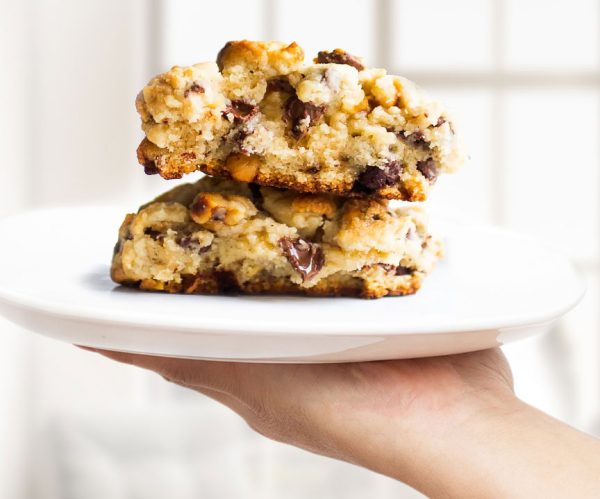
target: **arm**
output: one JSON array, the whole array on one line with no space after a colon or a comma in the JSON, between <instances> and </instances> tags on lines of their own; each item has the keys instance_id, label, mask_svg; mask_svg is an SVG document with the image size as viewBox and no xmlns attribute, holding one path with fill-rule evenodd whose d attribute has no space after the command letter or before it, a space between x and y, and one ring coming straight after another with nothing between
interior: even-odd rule
<instances>
[{"instance_id":1,"label":"arm","mask_svg":"<svg viewBox=\"0 0 600 499\"><path fill-rule=\"evenodd\" d=\"M174 359L109 352L99 352L113 359L155 371L167 379L216 399L241 415L253 429L270 438L365 467L400 480L430 496L439 497L597 497L600 490L600 443L521 402L514 396L510 369L499 349L437 358L342 364L292 365L229 363Z\"/></svg>"}]
</instances>

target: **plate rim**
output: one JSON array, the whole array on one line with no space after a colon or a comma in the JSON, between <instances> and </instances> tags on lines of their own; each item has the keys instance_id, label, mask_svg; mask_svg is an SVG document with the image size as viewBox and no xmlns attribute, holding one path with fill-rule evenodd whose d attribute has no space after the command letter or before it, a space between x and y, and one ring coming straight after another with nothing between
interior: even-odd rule
<instances>
[{"instance_id":1,"label":"plate rim","mask_svg":"<svg viewBox=\"0 0 600 499\"><path fill-rule=\"evenodd\" d=\"M378 324L375 332L365 332L362 323L359 330L357 325L351 322L337 322L333 324L325 324L317 322L303 322L299 327L293 322L280 321L264 323L256 320L248 320L243 323L211 319L200 324L180 322L175 324L157 323L138 314L133 318L120 310L110 317L101 316L93 309L85 309L77 313L69 309L67 305L49 302L42 299L25 295L0 284L0 300L4 305L27 310L40 314L91 323L163 330L172 330L204 333L271 336L280 335L310 336L315 334L315 330L324 330L318 335L341 336L371 336L375 335L398 336L413 334L443 334L459 332L470 332L527 327L554 321L575 307L583 298L586 292L586 284L582 275L566 255L552 246L533 237L490 224L458 223L461 229L483 231L515 239L527 240L562 260L575 278L577 291L562 307L528 316L527 319L510 316L503 322L480 319L477 323L472 320L456 321L449 327L439 326L433 330L429 327L414 327L409 331L398 331L398 327L388 323ZM85 209L90 211L107 210L117 212L120 207L113 205L87 205L81 206L40 208L26 211L0 218L0 224L14 221L40 213L47 215L49 211L60 212ZM295 296L296 299L311 300L359 300L359 298L344 298L330 297L322 298ZM221 297L231 299L244 299L249 297L243 295ZM402 297L385 297L380 300L402 299ZM115 283L115 288L121 287ZM428 284L426 279L424 286Z\"/></svg>"}]
</instances>

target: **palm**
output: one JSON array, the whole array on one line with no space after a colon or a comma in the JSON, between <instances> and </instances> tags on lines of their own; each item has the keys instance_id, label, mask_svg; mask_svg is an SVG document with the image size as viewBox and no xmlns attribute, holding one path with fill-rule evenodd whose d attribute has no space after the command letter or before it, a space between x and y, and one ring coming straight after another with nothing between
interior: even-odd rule
<instances>
[{"instance_id":1,"label":"palm","mask_svg":"<svg viewBox=\"0 0 600 499\"><path fill-rule=\"evenodd\" d=\"M266 436L318 452L338 457L338 448L347 445L360 434L368 439L375 420L385 421L401 415L408 432L425 425L443 432L444 426L466 417L462 408L472 409L474 400L485 395L512 391L512 379L508 365L499 349L433 358L337 364L263 364L216 362L165 358L112 352L99 352L113 359L155 371L168 380L210 396L237 412L255 429Z\"/></svg>"}]
</instances>

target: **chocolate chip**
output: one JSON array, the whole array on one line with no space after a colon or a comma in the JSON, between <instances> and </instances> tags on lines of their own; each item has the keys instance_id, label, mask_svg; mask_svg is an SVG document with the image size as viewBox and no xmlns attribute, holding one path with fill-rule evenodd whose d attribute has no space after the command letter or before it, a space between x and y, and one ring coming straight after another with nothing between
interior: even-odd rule
<instances>
[{"instance_id":1,"label":"chocolate chip","mask_svg":"<svg viewBox=\"0 0 600 499\"><path fill-rule=\"evenodd\" d=\"M190 207L190 211L191 213L200 217L203 216L204 213L208 206L203 196L198 196L196 200L194 201Z\"/></svg>"},{"instance_id":2,"label":"chocolate chip","mask_svg":"<svg viewBox=\"0 0 600 499\"><path fill-rule=\"evenodd\" d=\"M184 92L184 97L186 98L188 97L190 93L205 93L205 88L196 82L193 82L191 86L187 89Z\"/></svg>"},{"instance_id":3,"label":"chocolate chip","mask_svg":"<svg viewBox=\"0 0 600 499\"><path fill-rule=\"evenodd\" d=\"M365 170L359 175L355 189L364 192L371 192L376 191L384 187L392 185L397 182L400 175L400 164L396 161L391 161L382 168L375 166L367 166Z\"/></svg>"},{"instance_id":4,"label":"chocolate chip","mask_svg":"<svg viewBox=\"0 0 600 499\"><path fill-rule=\"evenodd\" d=\"M246 138L254 132L254 127L250 127L243 124L229 135L228 139L233 145L237 147L242 154L249 155L251 154L251 151L246 147L244 143Z\"/></svg>"},{"instance_id":5,"label":"chocolate chip","mask_svg":"<svg viewBox=\"0 0 600 499\"><path fill-rule=\"evenodd\" d=\"M295 93L295 89L290 83L287 77L283 76L277 76L279 77L274 77L268 80L267 85L267 91L275 91L291 93Z\"/></svg>"},{"instance_id":6,"label":"chocolate chip","mask_svg":"<svg viewBox=\"0 0 600 499\"><path fill-rule=\"evenodd\" d=\"M294 269L302 276L302 280L306 281L312 278L320 271L324 264L324 255L320 246L309 242L301 238L298 238L294 240L288 237L284 237L279 240L279 244L284 254Z\"/></svg>"},{"instance_id":7,"label":"chocolate chip","mask_svg":"<svg viewBox=\"0 0 600 499\"><path fill-rule=\"evenodd\" d=\"M147 160L143 165L144 169L144 173L147 175L154 175L159 173L160 171L155 162L151 160Z\"/></svg>"},{"instance_id":8,"label":"chocolate chip","mask_svg":"<svg viewBox=\"0 0 600 499\"><path fill-rule=\"evenodd\" d=\"M320 51L316 59L316 63L323 64L327 63L344 64L349 65L355 68L359 71L363 71L364 66L358 58L340 49L337 49L331 52L327 51Z\"/></svg>"},{"instance_id":9,"label":"chocolate chip","mask_svg":"<svg viewBox=\"0 0 600 499\"><path fill-rule=\"evenodd\" d=\"M435 162L431 157L429 159L422 161L417 162L417 169L425 178L431 182L435 182L437 175L437 166Z\"/></svg>"},{"instance_id":10,"label":"chocolate chip","mask_svg":"<svg viewBox=\"0 0 600 499\"><path fill-rule=\"evenodd\" d=\"M216 271L214 275L219 292L225 294L238 293L241 289L239 284L236 278L234 273L229 271Z\"/></svg>"},{"instance_id":11,"label":"chocolate chip","mask_svg":"<svg viewBox=\"0 0 600 499\"><path fill-rule=\"evenodd\" d=\"M396 268L395 276L396 275L398 276L409 275L413 273L413 269L400 265L399 264Z\"/></svg>"},{"instance_id":12,"label":"chocolate chip","mask_svg":"<svg viewBox=\"0 0 600 499\"><path fill-rule=\"evenodd\" d=\"M113 255L116 255L121 249L121 241L119 240L118 239L114 246L113 251Z\"/></svg>"},{"instance_id":13,"label":"chocolate chip","mask_svg":"<svg viewBox=\"0 0 600 499\"><path fill-rule=\"evenodd\" d=\"M189 235L179 235L175 237L175 242L180 246L185 249L189 249L196 252L200 254L207 252L210 248L210 245L206 246L201 246L198 240Z\"/></svg>"},{"instance_id":14,"label":"chocolate chip","mask_svg":"<svg viewBox=\"0 0 600 499\"><path fill-rule=\"evenodd\" d=\"M310 174L316 174L321 170L318 167L314 166L307 168L306 172Z\"/></svg>"},{"instance_id":15,"label":"chocolate chip","mask_svg":"<svg viewBox=\"0 0 600 499\"><path fill-rule=\"evenodd\" d=\"M305 135L310 127L314 125L323 115L325 111L325 106L318 106L309 102L302 102L295 94L288 99L284 105L284 118L291 126L291 132L295 139L300 139Z\"/></svg>"},{"instance_id":16,"label":"chocolate chip","mask_svg":"<svg viewBox=\"0 0 600 499\"><path fill-rule=\"evenodd\" d=\"M391 264L379 263L378 266L382 268L387 272L395 272L396 270L396 266Z\"/></svg>"},{"instance_id":17,"label":"chocolate chip","mask_svg":"<svg viewBox=\"0 0 600 499\"><path fill-rule=\"evenodd\" d=\"M324 235L324 229L323 225L320 225L311 237L311 239L315 242L322 242Z\"/></svg>"},{"instance_id":18,"label":"chocolate chip","mask_svg":"<svg viewBox=\"0 0 600 499\"><path fill-rule=\"evenodd\" d=\"M191 244L193 240L191 236L187 235L179 235L175 238L175 242L180 246L184 248L188 248Z\"/></svg>"},{"instance_id":19,"label":"chocolate chip","mask_svg":"<svg viewBox=\"0 0 600 499\"><path fill-rule=\"evenodd\" d=\"M234 122L239 123L243 123L247 121L260 111L259 110L258 106L252 104L246 101L242 100L233 100L230 105L228 105L222 115L226 117L230 114L233 115Z\"/></svg>"},{"instance_id":20,"label":"chocolate chip","mask_svg":"<svg viewBox=\"0 0 600 499\"><path fill-rule=\"evenodd\" d=\"M144 234L150 237L154 240L161 241L164 239L164 234L161 232L150 227L144 229Z\"/></svg>"},{"instance_id":21,"label":"chocolate chip","mask_svg":"<svg viewBox=\"0 0 600 499\"><path fill-rule=\"evenodd\" d=\"M397 135L399 138L408 144L417 147L427 149L430 147L430 143L426 140L422 131L418 130L406 136L401 130Z\"/></svg>"},{"instance_id":22,"label":"chocolate chip","mask_svg":"<svg viewBox=\"0 0 600 499\"><path fill-rule=\"evenodd\" d=\"M372 216L372 220L376 221L380 221L381 220L381 216L378 214L376 214Z\"/></svg>"}]
</instances>

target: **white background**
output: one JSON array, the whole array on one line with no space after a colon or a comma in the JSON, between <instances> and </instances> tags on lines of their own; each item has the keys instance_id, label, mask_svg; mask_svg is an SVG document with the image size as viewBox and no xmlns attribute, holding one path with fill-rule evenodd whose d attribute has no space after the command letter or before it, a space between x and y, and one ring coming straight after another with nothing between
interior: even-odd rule
<instances>
[{"instance_id":1,"label":"white background","mask_svg":"<svg viewBox=\"0 0 600 499\"><path fill-rule=\"evenodd\" d=\"M214 59L219 48L230 38L273 38L300 42L309 58L321 50L340 47L415 80L452 107L470 149L471 161L458 175L439 180L430 208L484 223L494 223L538 236L571 256L587 279L589 292L581 305L561 321L549 335L506 347L521 398L586 431L600 432L599 306L599 224L600 8L595 0L344 0L238 0L234 1L152 0L0 0L0 214L5 215L35 206L125 203L133 208L166 187L161 178L144 176L135 161L135 148L142 137L133 104L136 93L153 74L174 65ZM413 497L415 493L387 479L253 436L242 421L210 401L170 386L158 377L114 364L69 346L34 336L0 321L0 498L257 497ZM3 233L2 244L20 244Z\"/></svg>"}]
</instances>

